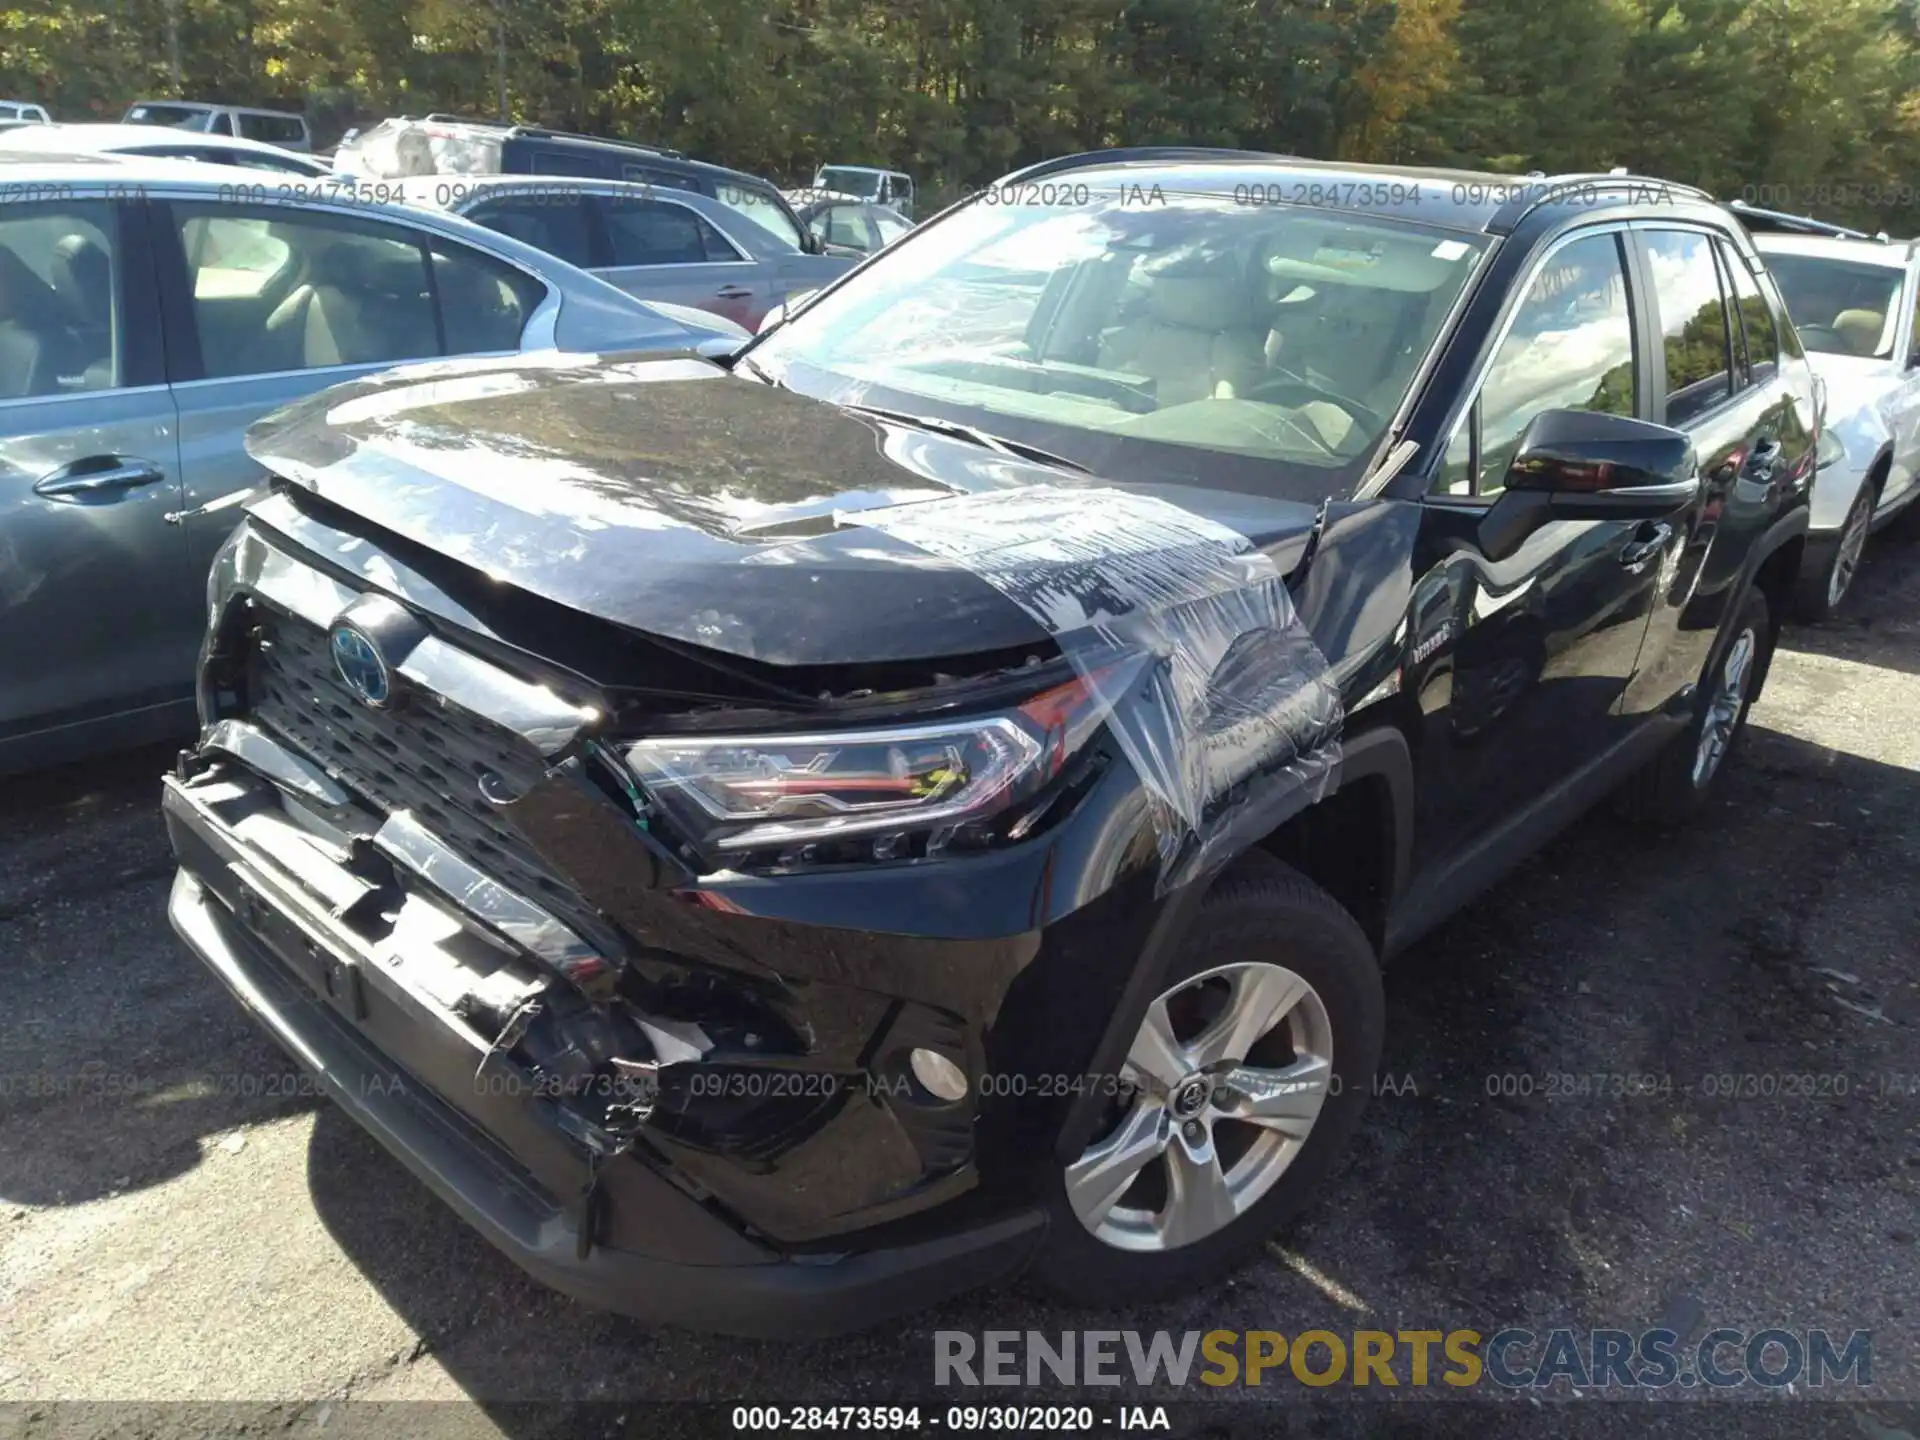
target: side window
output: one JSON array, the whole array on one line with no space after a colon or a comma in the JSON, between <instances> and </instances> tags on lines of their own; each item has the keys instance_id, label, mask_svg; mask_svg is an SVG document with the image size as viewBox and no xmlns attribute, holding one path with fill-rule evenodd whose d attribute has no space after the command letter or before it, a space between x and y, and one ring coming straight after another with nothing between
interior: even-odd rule
<instances>
[{"instance_id":1,"label":"side window","mask_svg":"<svg viewBox=\"0 0 1920 1440\"><path fill-rule=\"evenodd\" d=\"M119 384L117 270L110 206L105 202L54 205L9 205L0 216L0 400L107 390Z\"/></svg>"},{"instance_id":2,"label":"side window","mask_svg":"<svg viewBox=\"0 0 1920 1440\"><path fill-rule=\"evenodd\" d=\"M1734 301L1740 320L1751 384L1765 385L1777 373L1780 347L1773 311L1744 259L1729 247L1721 246L1721 256L1732 279Z\"/></svg>"},{"instance_id":3,"label":"side window","mask_svg":"<svg viewBox=\"0 0 1920 1440\"><path fill-rule=\"evenodd\" d=\"M1920 364L1920 284L1915 283L1914 279L1910 274L1908 283L1914 292L1912 324L1908 350L1908 366Z\"/></svg>"},{"instance_id":4,"label":"side window","mask_svg":"<svg viewBox=\"0 0 1920 1440\"><path fill-rule=\"evenodd\" d=\"M1512 326L1488 368L1477 403L1480 437L1476 494L1500 492L1527 425L1541 412L1557 409L1591 410L1627 416L1635 414L1637 385L1632 310L1618 236L1608 233L1573 240L1551 254L1516 310Z\"/></svg>"},{"instance_id":5,"label":"side window","mask_svg":"<svg viewBox=\"0 0 1920 1440\"><path fill-rule=\"evenodd\" d=\"M826 239L832 243L849 246L863 250L870 248L869 236L859 209L851 206L835 206L829 208Z\"/></svg>"},{"instance_id":6,"label":"side window","mask_svg":"<svg viewBox=\"0 0 1920 1440\"><path fill-rule=\"evenodd\" d=\"M623 164L620 178L626 181L651 185L662 188L683 190L698 193L697 183L690 177L683 175L632 164Z\"/></svg>"},{"instance_id":7,"label":"side window","mask_svg":"<svg viewBox=\"0 0 1920 1440\"><path fill-rule=\"evenodd\" d=\"M227 377L332 366L389 363L441 353L424 251L411 232L389 225L274 209L176 204L172 208L187 261L194 317L206 376Z\"/></svg>"},{"instance_id":8,"label":"side window","mask_svg":"<svg viewBox=\"0 0 1920 1440\"><path fill-rule=\"evenodd\" d=\"M509 265L460 246L436 240L431 243L432 266L447 355L517 350L528 319L546 295L544 284Z\"/></svg>"},{"instance_id":9,"label":"side window","mask_svg":"<svg viewBox=\"0 0 1920 1440\"><path fill-rule=\"evenodd\" d=\"M537 193L488 200L465 213L468 219L519 240L577 266L588 267L595 263L584 206L578 198Z\"/></svg>"},{"instance_id":10,"label":"side window","mask_svg":"<svg viewBox=\"0 0 1920 1440\"><path fill-rule=\"evenodd\" d=\"M1680 427L1726 399L1731 393L1727 314L1709 238L1702 233L1648 229L1643 233L1666 356L1667 423Z\"/></svg>"},{"instance_id":11,"label":"side window","mask_svg":"<svg viewBox=\"0 0 1920 1440\"><path fill-rule=\"evenodd\" d=\"M1470 412L1457 429L1445 452L1440 472L1433 489L1436 494L1459 496L1470 495L1473 491L1472 443L1478 417L1476 410Z\"/></svg>"},{"instance_id":12,"label":"side window","mask_svg":"<svg viewBox=\"0 0 1920 1440\"><path fill-rule=\"evenodd\" d=\"M874 224L881 245L888 244L908 232L913 227L903 219L896 219L883 215L874 217Z\"/></svg>"},{"instance_id":13,"label":"side window","mask_svg":"<svg viewBox=\"0 0 1920 1440\"><path fill-rule=\"evenodd\" d=\"M531 156L531 172L535 174L561 176L604 178L618 178L619 170L610 160L590 151L577 152L546 148L535 148Z\"/></svg>"},{"instance_id":14,"label":"side window","mask_svg":"<svg viewBox=\"0 0 1920 1440\"><path fill-rule=\"evenodd\" d=\"M603 196L592 199L602 215L609 245L611 266L631 266L704 263L714 260L735 260L739 258L731 245L700 216L684 205L664 201Z\"/></svg>"}]
</instances>

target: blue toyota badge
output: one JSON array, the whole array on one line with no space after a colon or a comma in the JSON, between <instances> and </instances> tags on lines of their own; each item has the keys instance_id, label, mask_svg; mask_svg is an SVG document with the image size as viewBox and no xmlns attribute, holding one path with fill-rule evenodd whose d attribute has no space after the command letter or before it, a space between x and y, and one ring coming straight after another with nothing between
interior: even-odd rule
<instances>
[{"instance_id":1,"label":"blue toyota badge","mask_svg":"<svg viewBox=\"0 0 1920 1440\"><path fill-rule=\"evenodd\" d=\"M345 684L367 705L378 708L386 705L391 695L391 677L387 663L375 643L350 623L341 620L332 626L329 633L330 648L335 667Z\"/></svg>"}]
</instances>

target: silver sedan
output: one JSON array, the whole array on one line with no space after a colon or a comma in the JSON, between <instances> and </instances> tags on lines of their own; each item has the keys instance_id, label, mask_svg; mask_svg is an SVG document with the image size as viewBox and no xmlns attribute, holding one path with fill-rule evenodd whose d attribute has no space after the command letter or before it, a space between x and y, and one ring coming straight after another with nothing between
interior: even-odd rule
<instances>
[{"instance_id":1,"label":"silver sedan","mask_svg":"<svg viewBox=\"0 0 1920 1440\"><path fill-rule=\"evenodd\" d=\"M208 563L263 474L241 445L246 428L265 413L330 385L402 362L446 356L534 351L731 351L747 332L715 315L644 303L544 252L451 215L388 202L380 188L171 160L0 155L0 178L10 202L0 208L0 773L192 730L192 689Z\"/></svg>"}]
</instances>

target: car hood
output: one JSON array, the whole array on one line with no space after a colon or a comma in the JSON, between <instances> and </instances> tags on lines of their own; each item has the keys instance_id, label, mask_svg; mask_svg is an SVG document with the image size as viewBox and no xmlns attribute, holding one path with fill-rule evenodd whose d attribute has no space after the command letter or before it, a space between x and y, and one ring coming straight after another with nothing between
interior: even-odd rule
<instances>
[{"instance_id":1,"label":"car hood","mask_svg":"<svg viewBox=\"0 0 1920 1440\"><path fill-rule=\"evenodd\" d=\"M930 659L1010 649L1047 639L1038 621L977 576L859 523L862 511L1032 485L1103 487L1107 482L879 419L741 377L698 357L595 357L552 354L412 367L332 388L262 420L248 433L248 451L271 472L407 540L551 602L631 628L775 664L818 665ZM1135 487L1238 530L1290 568L1317 516L1308 504L1182 486Z\"/></svg>"}]
</instances>

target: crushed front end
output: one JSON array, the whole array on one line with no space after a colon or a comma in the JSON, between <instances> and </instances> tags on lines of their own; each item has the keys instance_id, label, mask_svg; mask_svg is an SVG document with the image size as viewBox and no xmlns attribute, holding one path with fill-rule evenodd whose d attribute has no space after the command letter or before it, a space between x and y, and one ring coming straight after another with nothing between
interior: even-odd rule
<instances>
[{"instance_id":1,"label":"crushed front end","mask_svg":"<svg viewBox=\"0 0 1920 1440\"><path fill-rule=\"evenodd\" d=\"M492 1242L555 1288L628 1313L743 1334L829 1333L859 1326L1017 1268L1038 1241L1051 1142L1162 913L1153 829L1125 763L1098 734L1078 734L980 824L862 830L791 843L753 817L764 788L739 781L737 756L691 756L686 738L741 713L805 733L794 701L783 718L684 684L636 708L633 693L524 643L581 619L559 607L521 607L512 626L488 621L485 595L512 588L451 566L443 573L347 514L285 491L256 504L214 567L201 681L202 738L165 783L165 814L180 866L169 914L189 946L343 1106ZM1071 732L1077 690L1040 656L959 680L938 711L1015 716L986 728L1015 748ZM885 729L886 696L851 694L818 702L886 737L901 785L936 808L959 783L924 726L903 738ZM605 667L685 658L636 643ZM992 777L997 754L961 755L971 778ZM698 804L657 804L671 779Z\"/></svg>"}]
</instances>

